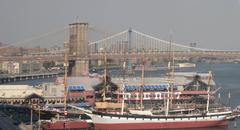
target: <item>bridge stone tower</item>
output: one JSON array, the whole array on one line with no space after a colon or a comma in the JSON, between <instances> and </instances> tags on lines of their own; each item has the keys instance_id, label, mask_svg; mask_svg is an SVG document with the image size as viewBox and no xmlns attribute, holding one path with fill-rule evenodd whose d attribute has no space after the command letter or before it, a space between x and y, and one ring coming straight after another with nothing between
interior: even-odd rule
<instances>
[{"instance_id":1,"label":"bridge stone tower","mask_svg":"<svg viewBox=\"0 0 240 130\"><path fill-rule=\"evenodd\" d=\"M89 68L88 51L88 23L71 23L73 24L69 24L69 54L72 58L73 56L75 60L69 61L69 71L71 74L71 76L80 76L88 73L89 72Z\"/></svg>"}]
</instances>

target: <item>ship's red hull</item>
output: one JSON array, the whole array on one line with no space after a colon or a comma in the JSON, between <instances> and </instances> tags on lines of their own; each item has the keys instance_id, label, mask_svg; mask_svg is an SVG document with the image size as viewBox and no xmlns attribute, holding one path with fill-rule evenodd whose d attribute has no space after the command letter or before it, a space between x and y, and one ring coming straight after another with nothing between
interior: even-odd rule
<instances>
[{"instance_id":1,"label":"ship's red hull","mask_svg":"<svg viewBox=\"0 0 240 130\"><path fill-rule=\"evenodd\" d=\"M227 127L227 120L221 120L217 121L197 121L179 122L170 122L152 123L127 123L111 124L113 123L105 124L94 124L96 130L139 130L156 129L173 129L178 128L176 129L187 128L196 128L211 127L215 127L219 126L223 127Z\"/></svg>"},{"instance_id":2,"label":"ship's red hull","mask_svg":"<svg viewBox=\"0 0 240 130\"><path fill-rule=\"evenodd\" d=\"M69 129L84 129L88 128L88 123L85 121L59 121L55 122L46 122L46 123L42 125L42 128L45 130L54 130Z\"/></svg>"}]
</instances>

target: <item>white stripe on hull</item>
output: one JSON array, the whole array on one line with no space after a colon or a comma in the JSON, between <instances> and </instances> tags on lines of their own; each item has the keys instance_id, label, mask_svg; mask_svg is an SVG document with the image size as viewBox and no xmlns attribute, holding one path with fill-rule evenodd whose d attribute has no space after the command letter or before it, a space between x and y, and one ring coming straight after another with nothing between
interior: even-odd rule
<instances>
[{"instance_id":1,"label":"white stripe on hull","mask_svg":"<svg viewBox=\"0 0 240 130\"><path fill-rule=\"evenodd\" d=\"M181 117L171 118L161 118L163 117L155 118L141 118L137 117L137 118L132 117L126 118L128 117L113 117L105 115L101 116L102 115L91 114L90 116L92 117L93 123L104 124L110 124L133 123L153 123L170 122L185 122L200 121L198 122L205 121L217 121L226 120L227 115L225 112L226 115L218 115L220 114L208 116L190 117L185 117L179 118Z\"/></svg>"}]
</instances>

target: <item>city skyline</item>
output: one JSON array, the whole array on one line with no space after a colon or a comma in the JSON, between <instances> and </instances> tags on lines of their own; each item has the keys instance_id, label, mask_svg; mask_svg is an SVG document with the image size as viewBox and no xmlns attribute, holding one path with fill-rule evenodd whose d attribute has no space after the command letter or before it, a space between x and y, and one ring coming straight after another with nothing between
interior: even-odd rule
<instances>
[{"instance_id":1,"label":"city skyline","mask_svg":"<svg viewBox=\"0 0 240 130\"><path fill-rule=\"evenodd\" d=\"M240 50L240 38L239 40L240 29L239 25L240 21L240 4L239 0L214 0L210 1L194 0L184 0L180 1L176 0L146 1L147 0L138 1L134 0L130 1L125 0L119 1L104 0L100 1L79 1L75 0L69 1L62 0L42 1L30 1L32 0L14 1L2 0L0 6L0 15L1 19L0 26L0 42L7 43L13 43L22 41L49 32L61 29L68 26L68 24L76 21L76 16L82 22L89 22L91 27L107 32L116 33L131 27L142 32L149 34L161 39L169 40L170 31L174 42L186 45L193 42L198 44L196 46L203 48L227 50Z\"/></svg>"}]
</instances>

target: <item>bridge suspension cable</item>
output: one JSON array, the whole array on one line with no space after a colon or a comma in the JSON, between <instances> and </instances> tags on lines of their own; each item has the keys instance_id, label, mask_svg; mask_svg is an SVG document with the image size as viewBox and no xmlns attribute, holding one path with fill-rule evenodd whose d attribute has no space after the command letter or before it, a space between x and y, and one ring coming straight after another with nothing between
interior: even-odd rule
<instances>
[{"instance_id":1,"label":"bridge suspension cable","mask_svg":"<svg viewBox=\"0 0 240 130\"><path fill-rule=\"evenodd\" d=\"M124 30L126 31L123 31L119 33L113 35L100 40L93 42L89 43L89 45L90 45L103 42L111 39L121 35L127 32L129 30Z\"/></svg>"},{"instance_id":2,"label":"bridge suspension cable","mask_svg":"<svg viewBox=\"0 0 240 130\"><path fill-rule=\"evenodd\" d=\"M193 47L188 46L175 43L172 42L173 50L177 51L181 50L185 50L186 51L190 49L193 50L203 51L207 51L210 49L205 49ZM152 36L145 34L135 30L131 30L137 34L144 36L147 38L152 39L150 40L155 40L157 44L165 44L166 45L169 46L170 42L168 41L162 40L158 38L156 38ZM163 45L161 45L163 46L165 45Z\"/></svg>"},{"instance_id":3,"label":"bridge suspension cable","mask_svg":"<svg viewBox=\"0 0 240 130\"><path fill-rule=\"evenodd\" d=\"M49 37L59 33L61 33L65 31L67 31L65 30L69 28L67 27L65 27L63 28L49 32L42 34L38 36L27 39L20 42L11 43L4 46L1 46L0 49L8 48L9 47L19 45L24 45L32 43L34 43L32 42L40 39L41 43L42 43L43 38ZM56 39L55 41L57 41Z\"/></svg>"},{"instance_id":4,"label":"bridge suspension cable","mask_svg":"<svg viewBox=\"0 0 240 130\"><path fill-rule=\"evenodd\" d=\"M117 47L119 47L122 52L123 50L122 49L126 49L126 47L132 47L127 49L129 50L132 51L138 51L142 49L143 48L150 51L171 51L169 50L170 42L168 41L162 40L158 38L140 32L132 29L131 32L131 39L129 39L130 32L127 30L121 32L105 38L94 42L89 43L89 47L91 51L91 52L95 52L99 51L100 48L104 48L104 45L106 45L107 52L108 51L112 51L116 50ZM210 49L205 49L194 47L187 46L185 45L174 43L172 41L171 46L172 50L177 51L213 51ZM121 47L121 43L124 47L121 48ZM130 46L125 44L131 44Z\"/></svg>"}]
</instances>

